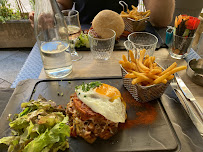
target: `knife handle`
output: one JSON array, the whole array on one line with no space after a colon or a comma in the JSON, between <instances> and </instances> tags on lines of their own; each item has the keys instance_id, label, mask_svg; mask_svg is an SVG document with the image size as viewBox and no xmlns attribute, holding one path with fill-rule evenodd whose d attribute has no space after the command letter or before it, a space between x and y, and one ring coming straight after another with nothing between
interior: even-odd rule
<instances>
[{"instance_id":1,"label":"knife handle","mask_svg":"<svg viewBox=\"0 0 203 152\"><path fill-rule=\"evenodd\" d=\"M189 115L189 116L193 122L197 129L203 138L203 121L201 121L201 120L196 114L196 112L195 114L191 108L191 105L188 105L188 101L183 94L179 89L173 89L178 92L182 99L182 101L183 101L185 106L186 106L186 110ZM180 103L183 104L181 101Z\"/></svg>"},{"instance_id":2,"label":"knife handle","mask_svg":"<svg viewBox=\"0 0 203 152\"><path fill-rule=\"evenodd\" d=\"M197 104L196 100L191 100L191 101L193 104L199 115L203 122L203 113L202 109L198 103Z\"/></svg>"}]
</instances>

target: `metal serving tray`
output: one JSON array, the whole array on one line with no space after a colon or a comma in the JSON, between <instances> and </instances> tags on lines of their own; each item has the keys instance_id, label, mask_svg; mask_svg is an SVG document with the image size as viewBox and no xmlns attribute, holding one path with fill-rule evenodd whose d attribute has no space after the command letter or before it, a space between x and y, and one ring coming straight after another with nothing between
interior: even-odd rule
<instances>
[{"instance_id":1,"label":"metal serving tray","mask_svg":"<svg viewBox=\"0 0 203 152\"><path fill-rule=\"evenodd\" d=\"M148 124L137 121L134 125L130 127L125 125L121 125L119 132L110 139L106 140L97 139L95 143L89 144L83 139L79 137L75 138L69 138L70 147L69 151L76 152L117 151L121 152L126 151L169 151L167 152L176 151L203 151L203 142L201 137L184 110L179 103L173 101L176 97L170 88L166 92L161 98L148 103L139 103L135 101L128 91L124 88L122 78L108 78L94 79L83 79L55 80L30 80L21 82L15 90L0 119L0 137L7 136L11 133L6 118L10 112L12 114L21 112L20 104L31 99L37 99L40 94L47 99L53 100L58 104L65 106L69 102L70 96L74 91L76 85L80 85L83 82L87 83L93 81L100 81L109 84L118 88L127 104L127 110L128 120L136 120L141 111L146 113L146 117L150 115L152 111L156 113L156 117ZM0 144L0 151L2 152L6 151L6 147ZM57 94L59 93L63 93L63 96Z\"/></svg>"}]
</instances>

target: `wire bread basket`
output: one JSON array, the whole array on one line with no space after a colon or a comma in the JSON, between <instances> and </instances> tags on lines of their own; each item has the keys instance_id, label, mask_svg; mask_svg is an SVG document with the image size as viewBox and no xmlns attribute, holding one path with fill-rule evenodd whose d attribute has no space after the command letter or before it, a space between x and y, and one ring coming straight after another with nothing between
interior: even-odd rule
<instances>
[{"instance_id":1,"label":"wire bread basket","mask_svg":"<svg viewBox=\"0 0 203 152\"><path fill-rule=\"evenodd\" d=\"M171 81L169 81L165 84L162 83L156 84L149 86L143 86L136 84L134 85L131 83L133 79L131 78L125 78L125 76L128 72L120 65L122 74L123 82L124 86L130 93L136 101L141 102L143 103L148 102L161 97L164 92L169 85Z\"/></svg>"},{"instance_id":2,"label":"wire bread basket","mask_svg":"<svg viewBox=\"0 0 203 152\"><path fill-rule=\"evenodd\" d=\"M149 19L149 17L144 18L139 20L135 20L131 18L125 17L123 17L123 20L125 25L125 29L126 31L133 32L144 31L146 27L147 23L147 22ZM119 3L123 8L124 13L125 11L125 7L128 11L128 5L123 1L119 1ZM141 10L147 11L145 9L145 8Z\"/></svg>"}]
</instances>

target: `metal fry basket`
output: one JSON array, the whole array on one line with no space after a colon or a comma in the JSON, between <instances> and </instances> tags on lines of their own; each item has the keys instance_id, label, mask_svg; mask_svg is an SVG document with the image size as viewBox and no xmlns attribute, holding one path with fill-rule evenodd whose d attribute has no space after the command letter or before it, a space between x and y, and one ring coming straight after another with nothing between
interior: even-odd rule
<instances>
[{"instance_id":1,"label":"metal fry basket","mask_svg":"<svg viewBox=\"0 0 203 152\"><path fill-rule=\"evenodd\" d=\"M123 20L125 24L125 30L131 32L133 32L144 31L146 27L147 23L147 22L149 19L149 17L144 18L139 20L135 20L131 18L129 18L123 17ZM123 8L124 13L125 11L125 7L127 11L128 8L128 5L123 1L119 1L119 3Z\"/></svg>"},{"instance_id":2,"label":"metal fry basket","mask_svg":"<svg viewBox=\"0 0 203 152\"><path fill-rule=\"evenodd\" d=\"M169 81L165 84L162 83L154 85L148 86L143 86L136 84L134 85L131 83L133 79L131 78L125 78L125 76L128 72L120 65L122 74L123 82L124 86L130 93L136 101L144 103L144 102L148 102L161 97L164 92L169 85L171 81Z\"/></svg>"}]
</instances>

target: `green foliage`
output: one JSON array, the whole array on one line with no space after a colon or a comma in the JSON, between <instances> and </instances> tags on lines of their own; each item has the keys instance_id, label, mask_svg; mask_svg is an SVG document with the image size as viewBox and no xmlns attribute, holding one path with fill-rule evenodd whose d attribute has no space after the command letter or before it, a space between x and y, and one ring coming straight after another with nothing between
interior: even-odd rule
<instances>
[{"instance_id":1,"label":"green foliage","mask_svg":"<svg viewBox=\"0 0 203 152\"><path fill-rule=\"evenodd\" d=\"M34 11L35 7L35 0L29 0L30 5L33 11Z\"/></svg>"},{"instance_id":2,"label":"green foliage","mask_svg":"<svg viewBox=\"0 0 203 152\"><path fill-rule=\"evenodd\" d=\"M3 22L4 23L9 20L17 20L21 19L21 16L19 11L18 9L15 13L14 11L15 10L11 8L9 2L8 4L8 0L1 0L0 3L0 22Z\"/></svg>"},{"instance_id":3,"label":"green foliage","mask_svg":"<svg viewBox=\"0 0 203 152\"><path fill-rule=\"evenodd\" d=\"M80 35L78 38L75 43L75 47L79 48L82 47L90 48L89 39L88 38L88 34L84 34L82 31Z\"/></svg>"}]
</instances>

